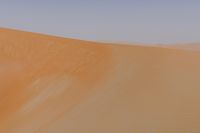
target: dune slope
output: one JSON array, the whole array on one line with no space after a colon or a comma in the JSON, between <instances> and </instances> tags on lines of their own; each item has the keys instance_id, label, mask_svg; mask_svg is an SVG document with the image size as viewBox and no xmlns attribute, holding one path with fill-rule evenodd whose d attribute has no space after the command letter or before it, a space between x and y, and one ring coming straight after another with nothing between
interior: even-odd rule
<instances>
[{"instance_id":1,"label":"dune slope","mask_svg":"<svg viewBox=\"0 0 200 133\"><path fill-rule=\"evenodd\" d=\"M151 133L159 132L166 133L183 133L200 132L200 63L200 52L186 50L154 47L137 46L117 45L69 39L0 28L0 132L3 133L72 133Z\"/></svg>"}]
</instances>

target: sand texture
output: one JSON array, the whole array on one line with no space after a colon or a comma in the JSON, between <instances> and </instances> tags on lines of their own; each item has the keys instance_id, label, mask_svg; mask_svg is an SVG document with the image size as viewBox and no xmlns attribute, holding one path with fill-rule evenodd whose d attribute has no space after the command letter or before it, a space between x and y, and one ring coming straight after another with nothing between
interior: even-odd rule
<instances>
[{"instance_id":1,"label":"sand texture","mask_svg":"<svg viewBox=\"0 0 200 133\"><path fill-rule=\"evenodd\" d=\"M44 35L0 28L0 133L200 133L200 52L198 51L176 48L167 48L157 47L118 45L77 40Z\"/></svg>"}]
</instances>

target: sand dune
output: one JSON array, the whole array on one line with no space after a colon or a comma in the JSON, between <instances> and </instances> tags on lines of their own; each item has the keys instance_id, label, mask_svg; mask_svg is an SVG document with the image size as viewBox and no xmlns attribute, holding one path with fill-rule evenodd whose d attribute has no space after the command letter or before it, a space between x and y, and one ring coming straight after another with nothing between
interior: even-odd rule
<instances>
[{"instance_id":1,"label":"sand dune","mask_svg":"<svg viewBox=\"0 0 200 133\"><path fill-rule=\"evenodd\" d=\"M200 54L194 51L156 47L117 45L62 38L1 28L0 31L0 132L3 133L200 133Z\"/></svg>"},{"instance_id":2,"label":"sand dune","mask_svg":"<svg viewBox=\"0 0 200 133\"><path fill-rule=\"evenodd\" d=\"M189 51L187 50L192 51L200 51L200 43L178 43L180 44L175 43L177 44L165 45L158 45L161 47L166 48L177 49L186 50Z\"/></svg>"}]
</instances>

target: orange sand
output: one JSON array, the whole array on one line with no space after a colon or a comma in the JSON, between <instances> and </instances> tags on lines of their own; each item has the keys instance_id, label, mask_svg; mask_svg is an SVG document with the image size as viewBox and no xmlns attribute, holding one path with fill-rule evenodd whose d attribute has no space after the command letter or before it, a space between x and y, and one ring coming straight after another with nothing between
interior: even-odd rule
<instances>
[{"instance_id":1,"label":"orange sand","mask_svg":"<svg viewBox=\"0 0 200 133\"><path fill-rule=\"evenodd\" d=\"M99 43L62 38L0 28L0 133L200 133L200 52L173 48L118 45Z\"/></svg>"}]
</instances>

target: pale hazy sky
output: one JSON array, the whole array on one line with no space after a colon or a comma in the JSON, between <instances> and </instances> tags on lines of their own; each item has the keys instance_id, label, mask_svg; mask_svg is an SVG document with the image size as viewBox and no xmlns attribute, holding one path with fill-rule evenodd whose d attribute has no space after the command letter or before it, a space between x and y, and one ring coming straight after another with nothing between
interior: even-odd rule
<instances>
[{"instance_id":1,"label":"pale hazy sky","mask_svg":"<svg viewBox=\"0 0 200 133\"><path fill-rule=\"evenodd\" d=\"M191 42L200 42L200 0L0 0L0 27L12 28L48 34L72 38L76 38L88 40L124 42L164 43Z\"/></svg>"}]
</instances>

